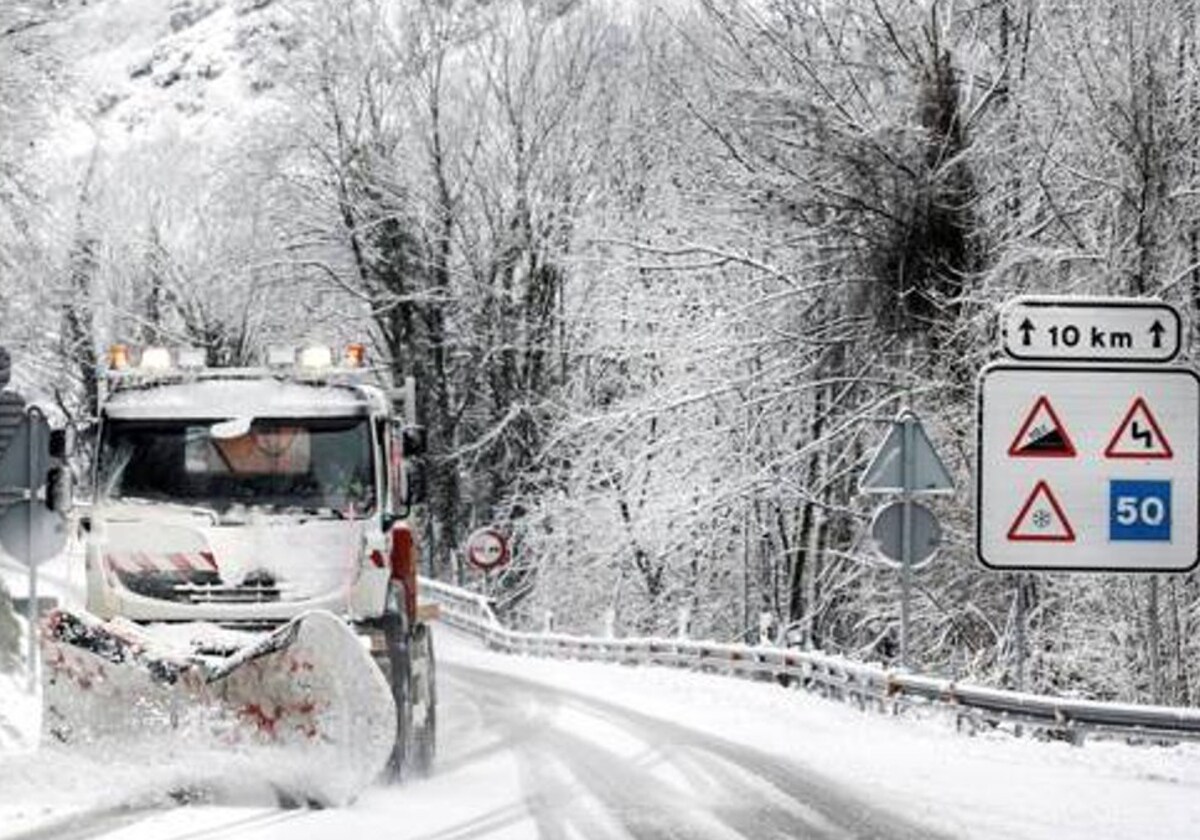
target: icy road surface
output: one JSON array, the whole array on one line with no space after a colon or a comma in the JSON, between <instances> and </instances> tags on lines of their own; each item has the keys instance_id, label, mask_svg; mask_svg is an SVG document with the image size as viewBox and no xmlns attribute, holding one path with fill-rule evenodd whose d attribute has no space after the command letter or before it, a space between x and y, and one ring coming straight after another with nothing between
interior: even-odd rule
<instances>
[{"instance_id":1,"label":"icy road surface","mask_svg":"<svg viewBox=\"0 0 1200 840\"><path fill-rule=\"evenodd\" d=\"M941 720L891 719L774 686L669 670L526 659L487 653L473 641L438 628L441 750L435 777L394 789L373 788L347 809L279 810L265 790L240 784L235 763L223 768L217 756L156 758L139 768L139 754L106 757L104 765L67 762L61 753L0 757L0 837L131 840L315 840L368 837L450 840L513 838L731 838L1043 838L1050 840L1125 838L1176 840L1200 836L1200 750L1195 745L1163 749L1091 742L1083 749L998 736L967 738ZM218 778L226 805L172 807L166 789L210 785ZM135 804L147 810L121 811L119 784L136 791ZM67 809L91 805L106 812L68 819Z\"/></svg>"}]
</instances>

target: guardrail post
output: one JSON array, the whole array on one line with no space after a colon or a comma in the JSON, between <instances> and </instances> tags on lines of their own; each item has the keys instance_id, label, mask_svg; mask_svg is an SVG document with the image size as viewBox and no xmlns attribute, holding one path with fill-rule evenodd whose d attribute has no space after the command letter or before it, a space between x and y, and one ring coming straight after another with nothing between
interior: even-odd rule
<instances>
[{"instance_id":1,"label":"guardrail post","mask_svg":"<svg viewBox=\"0 0 1200 840\"><path fill-rule=\"evenodd\" d=\"M759 617L758 640L758 644L763 646L773 644L774 640L773 636L775 624L775 616L770 612L762 612Z\"/></svg>"}]
</instances>

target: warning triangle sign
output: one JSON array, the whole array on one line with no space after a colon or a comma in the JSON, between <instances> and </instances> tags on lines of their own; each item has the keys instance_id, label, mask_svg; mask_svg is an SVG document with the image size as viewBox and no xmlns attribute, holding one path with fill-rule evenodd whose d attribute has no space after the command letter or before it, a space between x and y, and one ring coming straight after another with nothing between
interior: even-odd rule
<instances>
[{"instance_id":1,"label":"warning triangle sign","mask_svg":"<svg viewBox=\"0 0 1200 840\"><path fill-rule=\"evenodd\" d=\"M1076 450L1065 426L1056 413L1047 397L1043 395L1039 397L1025 419L1008 450L1008 454L1013 457L1066 458L1076 457Z\"/></svg>"},{"instance_id":2,"label":"warning triangle sign","mask_svg":"<svg viewBox=\"0 0 1200 840\"><path fill-rule=\"evenodd\" d=\"M894 421L888 435L877 451L860 479L860 491L865 493L896 492L941 493L953 491L954 482L916 415L905 409ZM911 449L908 482L905 487L905 461L906 449ZM906 428L911 431L911 435L906 434Z\"/></svg>"},{"instance_id":3,"label":"warning triangle sign","mask_svg":"<svg viewBox=\"0 0 1200 840\"><path fill-rule=\"evenodd\" d=\"M1007 534L1007 540L1012 541L1045 542L1075 542L1075 533L1065 513L1045 480L1040 480L1035 486L1014 520Z\"/></svg>"},{"instance_id":4,"label":"warning triangle sign","mask_svg":"<svg viewBox=\"0 0 1200 840\"><path fill-rule=\"evenodd\" d=\"M1173 459L1173 452L1167 439L1144 399L1140 396L1135 399L1105 450L1105 456L1109 458L1146 459Z\"/></svg>"}]
</instances>

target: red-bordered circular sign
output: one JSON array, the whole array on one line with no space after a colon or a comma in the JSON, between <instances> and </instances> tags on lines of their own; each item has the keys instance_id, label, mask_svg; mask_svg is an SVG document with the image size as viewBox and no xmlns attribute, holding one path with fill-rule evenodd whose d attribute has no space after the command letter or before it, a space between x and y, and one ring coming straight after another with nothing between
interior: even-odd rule
<instances>
[{"instance_id":1,"label":"red-bordered circular sign","mask_svg":"<svg viewBox=\"0 0 1200 840\"><path fill-rule=\"evenodd\" d=\"M500 531L491 527L484 527L473 532L468 539L466 549L467 559L474 567L482 571L490 571L508 563L510 556L508 541Z\"/></svg>"}]
</instances>

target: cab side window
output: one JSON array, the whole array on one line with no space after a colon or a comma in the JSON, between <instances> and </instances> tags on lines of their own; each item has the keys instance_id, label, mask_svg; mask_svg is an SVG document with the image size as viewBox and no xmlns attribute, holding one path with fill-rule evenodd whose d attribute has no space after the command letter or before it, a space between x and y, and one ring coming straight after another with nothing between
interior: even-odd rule
<instances>
[{"instance_id":1,"label":"cab side window","mask_svg":"<svg viewBox=\"0 0 1200 840\"><path fill-rule=\"evenodd\" d=\"M373 423L376 442L376 473L379 477L381 500L380 510L393 513L396 509L396 492L390 464L394 447L390 438L389 423L383 418L376 418Z\"/></svg>"}]
</instances>

